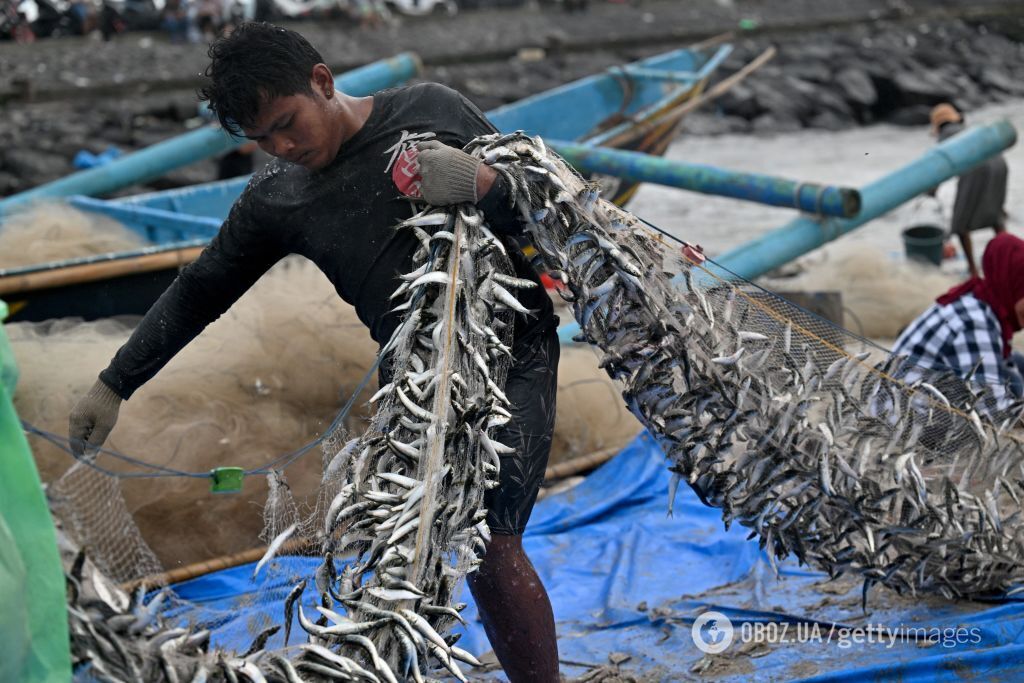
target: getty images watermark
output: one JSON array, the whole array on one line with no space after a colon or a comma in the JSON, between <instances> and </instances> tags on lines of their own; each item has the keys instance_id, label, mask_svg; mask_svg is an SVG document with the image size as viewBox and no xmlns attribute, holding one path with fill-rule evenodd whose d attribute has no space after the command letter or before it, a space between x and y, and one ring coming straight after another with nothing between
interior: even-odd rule
<instances>
[{"instance_id":1,"label":"getty images watermark","mask_svg":"<svg viewBox=\"0 0 1024 683\"><path fill-rule=\"evenodd\" d=\"M707 654L720 654L735 643L796 644L800 643L833 644L843 649L859 644L879 645L886 648L893 648L896 644L913 643L929 646L938 645L948 648L966 644L979 644L981 640L981 629L977 627L890 627L882 624L851 627L813 622L742 622L737 630L727 615L714 611L706 611L696 618L691 629L692 638L698 649Z\"/></svg>"}]
</instances>

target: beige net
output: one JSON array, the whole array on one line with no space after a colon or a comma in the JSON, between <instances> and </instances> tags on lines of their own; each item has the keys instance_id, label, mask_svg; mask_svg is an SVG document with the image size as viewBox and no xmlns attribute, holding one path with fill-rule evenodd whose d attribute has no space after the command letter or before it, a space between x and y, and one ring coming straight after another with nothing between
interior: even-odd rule
<instances>
[{"instance_id":1,"label":"beige net","mask_svg":"<svg viewBox=\"0 0 1024 683\"><path fill-rule=\"evenodd\" d=\"M138 235L114 220L96 215L89 215L68 206L59 204L43 204L5 218L0 234L0 270L40 264L55 260L123 251L143 246L145 241Z\"/></svg>"}]
</instances>

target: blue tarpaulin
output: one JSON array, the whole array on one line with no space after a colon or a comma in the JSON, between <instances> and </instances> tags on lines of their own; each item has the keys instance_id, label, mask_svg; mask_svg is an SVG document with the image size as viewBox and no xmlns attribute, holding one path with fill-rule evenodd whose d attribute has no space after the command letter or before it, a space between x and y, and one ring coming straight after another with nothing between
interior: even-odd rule
<instances>
[{"instance_id":1,"label":"blue tarpaulin","mask_svg":"<svg viewBox=\"0 0 1024 683\"><path fill-rule=\"evenodd\" d=\"M574 489L540 501L525 535L525 546L550 593L557 621L560 655L566 675L583 674L585 665L608 665L611 652L631 655L620 667L623 672L666 681L703 677L719 680L748 680L754 677L781 680L1016 680L1024 678L1024 606L1019 602L952 602L934 597L902 597L877 586L869 592L866 613L861 609L861 584L853 577L830 581L826 575L791 562L781 564L778 579L745 528L724 529L718 510L704 506L686 486L680 486L673 518L666 515L669 477L662 453L646 433ZM174 590L197 608L188 616L214 625L214 643L244 650L265 613L279 621L284 597L300 576L311 576L317 560L297 557L278 560L277 571L253 584L252 565L221 571L177 585ZM459 644L478 655L490 650L466 590L468 628ZM692 632L695 619L703 623L698 635L713 646L731 634L731 643L722 653L707 656L696 647ZM726 616L712 623L702 615L710 609ZM310 591L302 600L314 612L315 597ZM292 642L303 634L296 622ZM280 633L269 644L281 645Z\"/></svg>"}]
</instances>

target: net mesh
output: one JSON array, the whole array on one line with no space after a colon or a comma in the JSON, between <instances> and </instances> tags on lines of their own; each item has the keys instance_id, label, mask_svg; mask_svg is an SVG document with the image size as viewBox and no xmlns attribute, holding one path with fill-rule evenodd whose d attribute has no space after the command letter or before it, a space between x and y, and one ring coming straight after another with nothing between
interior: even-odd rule
<instances>
[{"instance_id":1,"label":"net mesh","mask_svg":"<svg viewBox=\"0 0 1024 683\"><path fill-rule=\"evenodd\" d=\"M548 268L561 273L584 339L605 351L601 365L624 385L623 395L631 411L658 437L678 479L690 484L708 504L722 508L724 523L743 523L773 560L790 555L834 574L851 570L865 577L865 589L876 582L904 592L930 591L950 597L1004 591L1021 578L1020 489L1024 487L1021 438L1011 431L1023 408L1004 387L910 366L901 357L875 358L865 342L738 278L689 250L679 250L614 206L597 200L595 190L544 154L541 141L518 138L507 146L521 161L505 170L507 181L520 187L520 210ZM530 194L531 175L547 181L542 198Z\"/></svg>"},{"instance_id":2,"label":"net mesh","mask_svg":"<svg viewBox=\"0 0 1024 683\"><path fill-rule=\"evenodd\" d=\"M163 567L142 536L126 505L117 479L83 463L76 463L58 480L46 489L51 509L68 534L81 546L89 549L90 556L102 572L113 581L124 582L161 572Z\"/></svg>"},{"instance_id":3,"label":"net mesh","mask_svg":"<svg viewBox=\"0 0 1024 683\"><path fill-rule=\"evenodd\" d=\"M581 326L580 338L599 349L599 365L620 384L625 405L659 439L674 474L673 488L686 482L730 524L745 525L774 562L788 555L835 575L850 571L865 579L905 593L936 592L951 598L1005 591L1021 580L1020 490L1024 487L1023 444L1013 428L1023 409L1005 390L947 372L922 370L705 260L600 199L596 189L571 171L537 139L517 134L482 138L468 148L503 176L544 268L564 282L563 294ZM292 610L304 609L300 625L307 643L298 650L283 650L282 614L257 613L234 642L258 639L249 656L216 654L198 637L215 618L181 605L176 617L194 622L177 640L183 650L156 656L160 669L191 675L200 667L238 676L253 666L270 678L286 680L291 666L313 677L328 670L343 680L360 678L353 666L413 679L439 665L456 672L455 658L468 658L444 636L458 614L451 602L458 580L480 560L482 494L492 477L488 423L501 414L502 331L481 301L503 299L486 274L504 269L470 246L492 244L478 215L455 209L423 213L404 228L417 230L424 246L405 282L409 314L390 345L387 369L394 381L378 392L375 417L362 437L337 429L324 439L322 487L298 501L280 471L269 473L264 536L279 557L300 552L323 559L317 570L267 559L260 582L282 579L293 586L283 622L290 631ZM110 575L125 578L145 555L125 546L89 545L105 514L64 513L78 540ZM157 596L125 606L122 639L182 627L147 617ZM72 501L71 480L54 486L54 499ZM257 588L247 601L271 604L270 588ZM133 642L134 651L152 653L152 642ZM127 523L115 503L109 519ZM115 497L114 486L90 495Z\"/></svg>"}]
</instances>

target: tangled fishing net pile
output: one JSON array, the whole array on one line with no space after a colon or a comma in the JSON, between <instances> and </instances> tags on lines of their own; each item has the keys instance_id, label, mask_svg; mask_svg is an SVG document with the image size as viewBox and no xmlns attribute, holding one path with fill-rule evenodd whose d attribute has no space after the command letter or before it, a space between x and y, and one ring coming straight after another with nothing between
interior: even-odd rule
<instances>
[{"instance_id":1,"label":"tangled fishing net pile","mask_svg":"<svg viewBox=\"0 0 1024 683\"><path fill-rule=\"evenodd\" d=\"M724 523L747 526L773 562L788 555L832 574L855 572L865 580L908 593L935 592L951 598L1005 591L1024 578L1020 497L1024 484L1024 447L1008 430L1023 410L1020 404L993 405L988 395L950 377L908 375L899 358L881 358L862 341L677 249L598 196L597 190L572 172L536 138L517 134L480 138L467 148L502 175L545 268L561 279L584 340L601 349L600 366L621 383L627 407L659 440L674 472L672 490L685 481L708 504L722 509ZM488 538L482 495L496 483L502 445L493 432L510 418L502 389L508 362L508 312L519 307L513 292L531 283L510 277L503 246L472 207L422 212L396 228L414 231L422 245L394 300L406 318L385 349L392 380L375 395L376 414L368 430L355 440L332 434L317 509L303 522L282 480L272 478L267 520L274 540L256 572L294 537L312 538L324 559L314 574L296 583L285 603L284 639L289 640L293 610L307 642L288 649L266 649L268 635L243 654L227 656L201 648L202 638L188 631L166 641L196 650L170 659L179 681L202 671L218 680L420 680L438 670L465 679L459 663L476 663L447 633L463 606L453 602L460 579L478 565ZM148 609L137 599L127 636L150 633L138 620ZM307 586L315 587L316 604L302 602Z\"/></svg>"}]
</instances>

